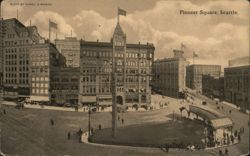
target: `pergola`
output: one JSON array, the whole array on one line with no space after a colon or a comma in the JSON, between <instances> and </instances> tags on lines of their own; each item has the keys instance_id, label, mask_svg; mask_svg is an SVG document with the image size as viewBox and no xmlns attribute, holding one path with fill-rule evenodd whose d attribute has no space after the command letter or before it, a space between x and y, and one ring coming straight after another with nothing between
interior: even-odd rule
<instances>
[{"instance_id":1,"label":"pergola","mask_svg":"<svg viewBox=\"0 0 250 156\"><path fill-rule=\"evenodd\" d=\"M190 104L189 109L190 110L186 109L189 114L191 113L196 114L197 118L200 117L204 120L205 124L206 124L208 137L213 140L216 140L217 134L218 131L225 133L223 132L227 129L231 131L232 134L233 121L228 117L216 111L204 106L195 106L191 105Z\"/></svg>"}]
</instances>

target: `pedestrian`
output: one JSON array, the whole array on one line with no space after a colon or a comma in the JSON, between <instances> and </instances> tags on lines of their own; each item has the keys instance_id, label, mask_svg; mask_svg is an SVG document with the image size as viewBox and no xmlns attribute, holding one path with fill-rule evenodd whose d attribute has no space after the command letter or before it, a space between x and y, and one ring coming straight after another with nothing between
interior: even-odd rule
<instances>
[{"instance_id":1,"label":"pedestrian","mask_svg":"<svg viewBox=\"0 0 250 156\"><path fill-rule=\"evenodd\" d=\"M234 132L234 135L236 138L238 133L236 129Z\"/></svg>"},{"instance_id":2,"label":"pedestrian","mask_svg":"<svg viewBox=\"0 0 250 156\"><path fill-rule=\"evenodd\" d=\"M219 150L219 156L222 156L222 152L223 151Z\"/></svg>"},{"instance_id":3,"label":"pedestrian","mask_svg":"<svg viewBox=\"0 0 250 156\"><path fill-rule=\"evenodd\" d=\"M71 134L72 133L68 132L68 140L70 140Z\"/></svg>"},{"instance_id":4,"label":"pedestrian","mask_svg":"<svg viewBox=\"0 0 250 156\"><path fill-rule=\"evenodd\" d=\"M166 151L167 154L169 150L169 148L168 144L165 145Z\"/></svg>"},{"instance_id":5,"label":"pedestrian","mask_svg":"<svg viewBox=\"0 0 250 156\"><path fill-rule=\"evenodd\" d=\"M122 124L124 124L124 119L122 119Z\"/></svg>"},{"instance_id":6,"label":"pedestrian","mask_svg":"<svg viewBox=\"0 0 250 156\"><path fill-rule=\"evenodd\" d=\"M118 121L120 121L120 116L118 116Z\"/></svg>"},{"instance_id":7,"label":"pedestrian","mask_svg":"<svg viewBox=\"0 0 250 156\"><path fill-rule=\"evenodd\" d=\"M7 110L3 109L3 112L6 116L6 111Z\"/></svg>"},{"instance_id":8,"label":"pedestrian","mask_svg":"<svg viewBox=\"0 0 250 156\"><path fill-rule=\"evenodd\" d=\"M79 143L82 143L81 136L79 136Z\"/></svg>"},{"instance_id":9,"label":"pedestrian","mask_svg":"<svg viewBox=\"0 0 250 156\"><path fill-rule=\"evenodd\" d=\"M78 135L81 136L83 132L81 128L80 128L78 132Z\"/></svg>"},{"instance_id":10,"label":"pedestrian","mask_svg":"<svg viewBox=\"0 0 250 156\"><path fill-rule=\"evenodd\" d=\"M229 136L231 137L231 141L233 145L234 143L234 139L233 135Z\"/></svg>"},{"instance_id":11,"label":"pedestrian","mask_svg":"<svg viewBox=\"0 0 250 156\"><path fill-rule=\"evenodd\" d=\"M101 124L99 124L99 130L101 130Z\"/></svg>"},{"instance_id":12,"label":"pedestrian","mask_svg":"<svg viewBox=\"0 0 250 156\"><path fill-rule=\"evenodd\" d=\"M230 115L232 112L232 110L229 110Z\"/></svg>"},{"instance_id":13,"label":"pedestrian","mask_svg":"<svg viewBox=\"0 0 250 156\"><path fill-rule=\"evenodd\" d=\"M239 132L238 137L238 138L239 143L241 139L240 134Z\"/></svg>"},{"instance_id":14,"label":"pedestrian","mask_svg":"<svg viewBox=\"0 0 250 156\"><path fill-rule=\"evenodd\" d=\"M93 136L94 131L93 127L92 129L91 127L91 133Z\"/></svg>"},{"instance_id":15,"label":"pedestrian","mask_svg":"<svg viewBox=\"0 0 250 156\"><path fill-rule=\"evenodd\" d=\"M51 126L55 125L54 124L54 123L53 119L50 120Z\"/></svg>"},{"instance_id":16,"label":"pedestrian","mask_svg":"<svg viewBox=\"0 0 250 156\"><path fill-rule=\"evenodd\" d=\"M228 149L226 147L225 152L225 156L228 156Z\"/></svg>"}]
</instances>

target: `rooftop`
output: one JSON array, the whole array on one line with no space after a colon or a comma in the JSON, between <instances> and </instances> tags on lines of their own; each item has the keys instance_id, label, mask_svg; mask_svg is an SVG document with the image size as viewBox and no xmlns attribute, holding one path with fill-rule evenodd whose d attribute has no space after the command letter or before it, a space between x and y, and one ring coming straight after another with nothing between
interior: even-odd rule
<instances>
[{"instance_id":1,"label":"rooftop","mask_svg":"<svg viewBox=\"0 0 250 156\"><path fill-rule=\"evenodd\" d=\"M110 42L106 42L92 41L88 41L82 40L81 42L81 46L88 46L103 47L113 47L112 43ZM128 42L127 47L130 48L150 48L155 49L154 45L151 43L143 44L137 43L139 44L129 44Z\"/></svg>"}]
</instances>

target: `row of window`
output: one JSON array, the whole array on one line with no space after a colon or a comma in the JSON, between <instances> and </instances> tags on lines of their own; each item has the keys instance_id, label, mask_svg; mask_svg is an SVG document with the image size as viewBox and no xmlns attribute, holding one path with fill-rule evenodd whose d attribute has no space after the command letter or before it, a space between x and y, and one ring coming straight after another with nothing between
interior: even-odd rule
<instances>
[{"instance_id":1,"label":"row of window","mask_svg":"<svg viewBox=\"0 0 250 156\"><path fill-rule=\"evenodd\" d=\"M78 90L78 86L76 85L69 85L71 86L65 85L52 85L51 88L52 92L54 90Z\"/></svg>"},{"instance_id":2,"label":"row of window","mask_svg":"<svg viewBox=\"0 0 250 156\"><path fill-rule=\"evenodd\" d=\"M5 46L10 46L17 45L20 44L18 45L30 44L29 41L30 40L19 40L19 42L15 40L16 41L5 41Z\"/></svg>"},{"instance_id":3,"label":"row of window","mask_svg":"<svg viewBox=\"0 0 250 156\"><path fill-rule=\"evenodd\" d=\"M28 48L24 47L20 47L22 48L7 48L5 49L5 53L8 54L16 52L19 50L20 54L22 52L28 52ZM27 53L27 55L28 55L28 54Z\"/></svg>"},{"instance_id":4,"label":"row of window","mask_svg":"<svg viewBox=\"0 0 250 156\"><path fill-rule=\"evenodd\" d=\"M93 51L84 51L82 52L83 56L94 57L112 57L112 52L98 52L100 53ZM133 53L127 52L126 54L126 58L145 58L145 59L147 58L147 54L145 53ZM115 57L118 58L123 58L124 56L124 54L122 53L115 53ZM152 53L150 53L149 56L150 60L152 57Z\"/></svg>"},{"instance_id":5,"label":"row of window","mask_svg":"<svg viewBox=\"0 0 250 156\"><path fill-rule=\"evenodd\" d=\"M83 86L83 87L82 93L85 94L96 94L96 88L94 87L89 87ZM99 89L99 93L110 93L111 88L107 87L104 88L104 87L100 88Z\"/></svg>"},{"instance_id":6,"label":"row of window","mask_svg":"<svg viewBox=\"0 0 250 156\"><path fill-rule=\"evenodd\" d=\"M48 61L32 61L32 66L48 66Z\"/></svg>"},{"instance_id":7,"label":"row of window","mask_svg":"<svg viewBox=\"0 0 250 156\"><path fill-rule=\"evenodd\" d=\"M37 87L48 88L48 83L32 83L32 87Z\"/></svg>"},{"instance_id":8,"label":"row of window","mask_svg":"<svg viewBox=\"0 0 250 156\"><path fill-rule=\"evenodd\" d=\"M17 61L12 60L10 61L6 60L5 63L5 65L17 65ZM29 65L29 61L28 60L24 61L26 60L21 60L20 62L19 60L19 65Z\"/></svg>"},{"instance_id":9,"label":"row of window","mask_svg":"<svg viewBox=\"0 0 250 156\"><path fill-rule=\"evenodd\" d=\"M31 72L34 73L47 73L48 72L48 68L32 68Z\"/></svg>"},{"instance_id":10,"label":"row of window","mask_svg":"<svg viewBox=\"0 0 250 156\"><path fill-rule=\"evenodd\" d=\"M32 93L35 94L48 94L48 89L32 89Z\"/></svg>"},{"instance_id":11,"label":"row of window","mask_svg":"<svg viewBox=\"0 0 250 156\"><path fill-rule=\"evenodd\" d=\"M29 84L29 80L27 79L19 79L19 81L15 79L12 79L6 78L5 83L10 84L17 84L15 83L19 82L19 84Z\"/></svg>"},{"instance_id":12,"label":"row of window","mask_svg":"<svg viewBox=\"0 0 250 156\"><path fill-rule=\"evenodd\" d=\"M17 59L17 55L16 54L12 54L8 55L6 53L5 58L6 59Z\"/></svg>"},{"instance_id":13,"label":"row of window","mask_svg":"<svg viewBox=\"0 0 250 156\"><path fill-rule=\"evenodd\" d=\"M76 82L77 83L78 82L78 78L53 78L52 81L57 83L64 82Z\"/></svg>"},{"instance_id":14,"label":"row of window","mask_svg":"<svg viewBox=\"0 0 250 156\"><path fill-rule=\"evenodd\" d=\"M48 58L48 52L46 51L40 51L42 52L38 51L40 52L33 52L30 57L34 60L37 59L42 60L40 59L44 59L47 60Z\"/></svg>"},{"instance_id":15,"label":"row of window","mask_svg":"<svg viewBox=\"0 0 250 156\"><path fill-rule=\"evenodd\" d=\"M32 77L32 81L43 81L47 82L49 80L47 76L41 76L39 77Z\"/></svg>"}]
</instances>

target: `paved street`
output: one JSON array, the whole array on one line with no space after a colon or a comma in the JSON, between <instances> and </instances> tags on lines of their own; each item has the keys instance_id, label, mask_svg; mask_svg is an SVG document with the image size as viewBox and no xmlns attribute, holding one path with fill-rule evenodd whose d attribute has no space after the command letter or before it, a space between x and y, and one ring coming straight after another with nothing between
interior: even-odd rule
<instances>
[{"instance_id":1,"label":"paved street","mask_svg":"<svg viewBox=\"0 0 250 156\"><path fill-rule=\"evenodd\" d=\"M3 137L2 138L2 151L7 154L34 155L61 155L65 154L74 155L166 155L164 151L159 148L141 148L119 147L95 146L79 143L76 134L80 127L86 132L88 128L88 114L81 112L61 111L37 109L30 109L26 108L22 110L15 109L13 106L3 106L6 111L6 116L1 111L1 124ZM170 119L166 115L174 112L179 114L178 107L175 107L176 105L181 106L178 100L173 99L157 95L151 99L157 99L164 102L171 102L166 108L152 111L142 112L128 112L119 115L125 120L125 124L118 123L118 126L122 126L134 124L141 124L147 122L162 122ZM247 152L249 143L248 142L249 130L247 126L248 119L248 115L242 113L235 109L233 109L232 115L227 112L231 108L225 105L223 109L219 111L232 117L236 129L242 126L245 126L245 132L242 137L242 141L240 144L230 147L228 147L230 156L239 155ZM111 126L111 112L104 112L102 113L95 113L91 115L91 124L96 130L101 123L103 128ZM218 149L203 151L187 151L170 149L169 155L218 155ZM71 140L67 140L67 133L71 131ZM209 107L216 109L216 105L208 104ZM49 125L52 118L54 122L54 126Z\"/></svg>"}]
</instances>

